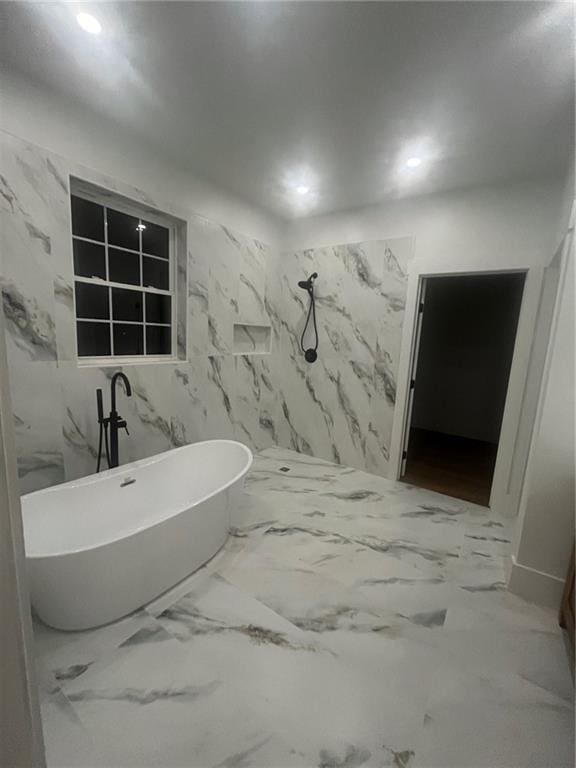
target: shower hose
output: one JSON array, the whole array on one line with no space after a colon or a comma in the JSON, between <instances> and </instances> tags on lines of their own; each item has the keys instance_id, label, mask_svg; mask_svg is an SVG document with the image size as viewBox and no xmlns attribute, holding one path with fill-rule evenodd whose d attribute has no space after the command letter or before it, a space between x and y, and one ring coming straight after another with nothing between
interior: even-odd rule
<instances>
[{"instance_id":1,"label":"shower hose","mask_svg":"<svg viewBox=\"0 0 576 768\"><path fill-rule=\"evenodd\" d=\"M301 348L307 362L312 363L316 361L318 355L317 353L319 341L316 314L313 277L310 277L306 288L309 294L310 300L306 320L300 341ZM305 337L309 327L311 319L313 327L315 342L313 346L306 349L304 345Z\"/></svg>"}]
</instances>

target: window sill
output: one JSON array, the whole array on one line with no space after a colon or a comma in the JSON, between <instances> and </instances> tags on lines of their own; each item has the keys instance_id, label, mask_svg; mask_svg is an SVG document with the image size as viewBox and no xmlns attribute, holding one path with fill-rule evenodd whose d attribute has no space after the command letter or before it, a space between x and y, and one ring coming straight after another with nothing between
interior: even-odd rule
<instances>
[{"instance_id":1,"label":"window sill","mask_svg":"<svg viewBox=\"0 0 576 768\"><path fill-rule=\"evenodd\" d=\"M78 358L77 363L78 368L85 368L96 367L101 368L110 367L114 368L121 367L149 365L170 364L186 364L187 360L180 359L172 356L161 356L155 357L149 356L141 357L113 357L115 358L106 357L98 358L94 357Z\"/></svg>"}]
</instances>

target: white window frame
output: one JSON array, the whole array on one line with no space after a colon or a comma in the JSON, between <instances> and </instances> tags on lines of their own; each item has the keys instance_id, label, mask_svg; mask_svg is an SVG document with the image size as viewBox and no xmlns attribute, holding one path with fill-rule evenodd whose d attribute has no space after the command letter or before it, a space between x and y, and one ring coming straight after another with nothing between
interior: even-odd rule
<instances>
[{"instance_id":1,"label":"white window frame","mask_svg":"<svg viewBox=\"0 0 576 768\"><path fill-rule=\"evenodd\" d=\"M77 282L105 287L132 290L145 294L149 293L171 297L171 353L164 355L149 355L145 353L138 355L79 356L78 351L77 327L79 322L106 323L110 329L111 350L113 350L113 326L111 289L109 293L110 319L106 320L100 319L78 318L76 307L76 292L74 287L73 294L74 328L74 339L76 360L79 367L90 366L100 367L152 363L171 363L178 361L177 348L177 279L176 224L169 215L152 211L146 207L91 186L84 182L80 182L77 189L75 183L71 184L69 205L74 196L97 204L106 209L112 209L159 225L169 230L169 289L165 290L145 286L114 282L97 277L83 277L75 275L73 251L74 240L92 243L105 246L105 265L107 278L109 269L108 254L108 225L106 216L105 221L104 243L74 234L70 225L70 236L73 282ZM146 338L145 299L143 305L143 321L120 321L127 325L141 325L143 329L144 350L146 350ZM143 259L140 234L140 252L114 245L109 247L133 254L139 253L140 261L140 275L143 276ZM150 258L157 258L161 261L167 261L151 254L144 254Z\"/></svg>"}]
</instances>

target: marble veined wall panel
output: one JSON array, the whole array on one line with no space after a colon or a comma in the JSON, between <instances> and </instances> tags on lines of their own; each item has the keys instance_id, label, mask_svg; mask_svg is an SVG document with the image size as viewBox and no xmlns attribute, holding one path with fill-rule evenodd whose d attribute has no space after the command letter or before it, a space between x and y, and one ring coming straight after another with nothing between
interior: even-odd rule
<instances>
[{"instance_id":1,"label":"marble veined wall panel","mask_svg":"<svg viewBox=\"0 0 576 768\"><path fill-rule=\"evenodd\" d=\"M133 397L118 396L119 413L127 419L130 435L121 434L121 459L127 461L142 458L186 443L205 439L241 437L255 449L271 443L265 431L259 430L258 403L249 403L246 356L233 356L233 328L241 310L245 318L268 325L264 297L266 260L273 251L268 246L107 176L82 167L10 135L1 132L0 210L1 220L0 274L12 386L21 487L24 492L94 473L98 447L95 390L104 389L105 407L109 407L109 382L115 370L123 370L132 381ZM160 210L186 223L186 261L179 266L178 295L185 305L178 327L178 362L99 367L78 365L75 347L73 300L73 268L69 198L71 179L100 187L105 194L120 195L140 204L145 210Z\"/></svg>"},{"instance_id":2,"label":"marble veined wall panel","mask_svg":"<svg viewBox=\"0 0 576 768\"><path fill-rule=\"evenodd\" d=\"M55 232L59 225L58 213L63 193L51 172L51 167L39 150L30 145L24 145L8 137L1 153L2 171L0 178L0 228L2 240L2 267L1 284L3 304L7 328L7 348L9 363L44 361L57 361L55 321L55 301L54 280L57 269L57 258L54 251Z\"/></svg>"},{"instance_id":3,"label":"marble veined wall panel","mask_svg":"<svg viewBox=\"0 0 576 768\"><path fill-rule=\"evenodd\" d=\"M119 366L78 366L74 344L73 269L70 229L69 186L81 180L139 203L144 209L159 210L185 222L185 262L179 264L178 293L186 308L178 320L178 361L123 366L132 383L133 397L118 396L119 411L128 423L130 435L121 434L120 454L123 461L143 458L186 443L215 438L239 439L257 451L275 444L374 472L386 474L395 402L397 371L412 239L408 238L333 246L282 254L277 249L118 181L71 162L2 132L0 188L1 239L0 273L12 381L19 468L23 492L94 473L98 447L95 390L102 387L108 406L110 378ZM305 362L299 345L308 305L307 295L296 283L317 270L319 360L311 366ZM270 354L250 354L250 344L234 347L234 327L271 328Z\"/></svg>"},{"instance_id":4,"label":"marble veined wall panel","mask_svg":"<svg viewBox=\"0 0 576 768\"><path fill-rule=\"evenodd\" d=\"M268 270L266 291L267 311L272 322L274 351L271 359L273 378L279 404L270 408L274 434L280 445L381 474L387 471L396 393L396 382L406 298L408 267L412 252L412 238L331 246L283 255L272 262L275 268ZM296 283L317 271L316 291L319 356L317 363L306 364L300 348L300 337L305 325L308 307L308 296ZM312 343L313 337L307 333L305 347Z\"/></svg>"},{"instance_id":5,"label":"marble veined wall panel","mask_svg":"<svg viewBox=\"0 0 576 768\"><path fill-rule=\"evenodd\" d=\"M18 471L22 492L32 491L61 482L65 479L64 455L63 450L64 446L61 425L59 381L57 365L54 361L37 361L10 361L10 378L12 406L14 414L15 437Z\"/></svg>"}]
</instances>

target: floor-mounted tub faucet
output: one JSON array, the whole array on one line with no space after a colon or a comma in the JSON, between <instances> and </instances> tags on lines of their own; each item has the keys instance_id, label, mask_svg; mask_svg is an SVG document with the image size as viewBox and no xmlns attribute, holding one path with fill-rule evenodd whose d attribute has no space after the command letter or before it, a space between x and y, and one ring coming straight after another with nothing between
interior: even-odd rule
<instances>
[{"instance_id":1,"label":"floor-mounted tub faucet","mask_svg":"<svg viewBox=\"0 0 576 768\"><path fill-rule=\"evenodd\" d=\"M129 434L126 421L120 417L116 409L116 384L119 378L124 382L125 392L129 398L132 393L130 382L125 374L121 372L117 372L112 376L110 393L111 401L111 410L109 415L106 419L103 412L102 389L97 389L98 420L100 427L100 433L98 455L97 471L100 471L103 437L105 442L106 456L110 468L119 466L118 433L119 429L125 429L127 434ZM108 440L108 429L109 431L109 443Z\"/></svg>"},{"instance_id":2,"label":"floor-mounted tub faucet","mask_svg":"<svg viewBox=\"0 0 576 768\"><path fill-rule=\"evenodd\" d=\"M121 419L116 409L116 384L118 379L122 379L124 383L126 395L130 397L132 393L130 383L126 375L121 372L116 372L111 379L111 410L109 418L110 420L110 467L116 467L119 465L118 442L118 430L124 428L129 435L126 421Z\"/></svg>"}]
</instances>

